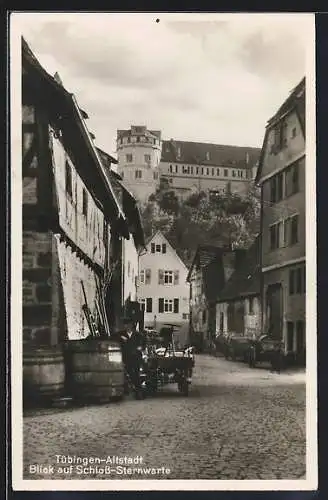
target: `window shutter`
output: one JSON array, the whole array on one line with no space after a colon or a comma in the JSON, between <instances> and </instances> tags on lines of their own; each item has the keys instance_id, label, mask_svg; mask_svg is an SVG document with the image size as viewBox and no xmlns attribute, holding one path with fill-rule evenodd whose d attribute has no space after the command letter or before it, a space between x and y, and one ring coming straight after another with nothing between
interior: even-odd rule
<instances>
[{"instance_id":1,"label":"window shutter","mask_svg":"<svg viewBox=\"0 0 328 500\"><path fill-rule=\"evenodd\" d=\"M180 299L176 298L174 300L174 313L179 313L179 300Z\"/></svg>"},{"instance_id":2,"label":"window shutter","mask_svg":"<svg viewBox=\"0 0 328 500\"><path fill-rule=\"evenodd\" d=\"M147 298L146 301L146 311L147 313L151 313L152 311L152 298Z\"/></svg>"},{"instance_id":3,"label":"window shutter","mask_svg":"<svg viewBox=\"0 0 328 500\"><path fill-rule=\"evenodd\" d=\"M179 283L179 270L175 270L174 273L174 285L178 285Z\"/></svg>"},{"instance_id":4,"label":"window shutter","mask_svg":"<svg viewBox=\"0 0 328 500\"><path fill-rule=\"evenodd\" d=\"M164 284L164 271L160 269L158 272L158 284L160 285Z\"/></svg>"},{"instance_id":5,"label":"window shutter","mask_svg":"<svg viewBox=\"0 0 328 500\"><path fill-rule=\"evenodd\" d=\"M166 245L164 242L162 245L162 253L165 254L166 252Z\"/></svg>"},{"instance_id":6,"label":"window shutter","mask_svg":"<svg viewBox=\"0 0 328 500\"><path fill-rule=\"evenodd\" d=\"M153 243L151 243L151 253L155 253L155 244Z\"/></svg>"},{"instance_id":7,"label":"window shutter","mask_svg":"<svg viewBox=\"0 0 328 500\"><path fill-rule=\"evenodd\" d=\"M158 311L159 313L163 313L164 311L164 298L159 298L158 301Z\"/></svg>"},{"instance_id":8,"label":"window shutter","mask_svg":"<svg viewBox=\"0 0 328 500\"><path fill-rule=\"evenodd\" d=\"M145 284L150 284L151 280L151 269L146 269L145 278Z\"/></svg>"}]
</instances>

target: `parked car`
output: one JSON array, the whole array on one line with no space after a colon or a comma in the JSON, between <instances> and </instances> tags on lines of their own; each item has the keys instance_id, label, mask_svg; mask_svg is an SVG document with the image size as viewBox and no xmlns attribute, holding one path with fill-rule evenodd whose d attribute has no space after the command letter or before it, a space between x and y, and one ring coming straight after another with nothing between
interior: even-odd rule
<instances>
[{"instance_id":1,"label":"parked car","mask_svg":"<svg viewBox=\"0 0 328 500\"><path fill-rule=\"evenodd\" d=\"M237 334L230 334L227 340L227 343L225 355L226 359L232 358L232 360L241 359L246 362L248 361L249 357L250 348L251 340L249 337L243 335Z\"/></svg>"},{"instance_id":2,"label":"parked car","mask_svg":"<svg viewBox=\"0 0 328 500\"><path fill-rule=\"evenodd\" d=\"M279 340L274 339L267 335L263 335L256 339L250 342L248 357L248 362L250 367L255 367L257 363L262 362L270 362L273 368L276 368L278 363L280 367L281 367L285 360L285 356L282 349L283 343Z\"/></svg>"}]
</instances>

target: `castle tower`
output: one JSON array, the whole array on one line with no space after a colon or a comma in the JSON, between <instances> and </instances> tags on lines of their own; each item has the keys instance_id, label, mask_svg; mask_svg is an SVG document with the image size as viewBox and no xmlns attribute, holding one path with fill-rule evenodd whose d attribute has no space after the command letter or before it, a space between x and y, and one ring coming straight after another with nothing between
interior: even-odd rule
<instances>
[{"instance_id":1,"label":"castle tower","mask_svg":"<svg viewBox=\"0 0 328 500\"><path fill-rule=\"evenodd\" d=\"M159 184L159 172L158 168L161 158L161 151L162 147L161 140L161 131L147 130L147 126L135 126L133 124L129 130L117 130L117 137L118 173L122 176L124 183L140 203L146 203L150 195L155 192Z\"/></svg>"}]
</instances>

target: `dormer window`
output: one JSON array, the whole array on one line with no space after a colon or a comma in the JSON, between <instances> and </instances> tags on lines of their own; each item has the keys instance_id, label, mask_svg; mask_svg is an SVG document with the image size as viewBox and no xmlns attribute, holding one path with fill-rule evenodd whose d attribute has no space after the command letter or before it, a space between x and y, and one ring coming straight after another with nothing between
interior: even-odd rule
<instances>
[{"instance_id":1,"label":"dormer window","mask_svg":"<svg viewBox=\"0 0 328 500\"><path fill-rule=\"evenodd\" d=\"M210 153L208 152L206 152L206 160L209 161L210 161Z\"/></svg>"},{"instance_id":2,"label":"dormer window","mask_svg":"<svg viewBox=\"0 0 328 500\"><path fill-rule=\"evenodd\" d=\"M181 149L180 145L177 149L177 158L179 159L181 156Z\"/></svg>"}]
</instances>

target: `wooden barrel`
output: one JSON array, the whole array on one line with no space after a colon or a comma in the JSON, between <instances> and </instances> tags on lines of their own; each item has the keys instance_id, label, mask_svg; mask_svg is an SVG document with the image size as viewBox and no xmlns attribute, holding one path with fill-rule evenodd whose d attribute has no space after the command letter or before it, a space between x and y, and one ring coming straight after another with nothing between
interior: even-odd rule
<instances>
[{"instance_id":1,"label":"wooden barrel","mask_svg":"<svg viewBox=\"0 0 328 500\"><path fill-rule=\"evenodd\" d=\"M120 346L118 343L108 340L89 339L80 341L70 341L67 345L70 356L70 392L74 399L84 401L90 401L105 402L121 398L124 393L124 368Z\"/></svg>"},{"instance_id":2,"label":"wooden barrel","mask_svg":"<svg viewBox=\"0 0 328 500\"><path fill-rule=\"evenodd\" d=\"M61 346L49 347L24 347L23 352L23 397L25 404L32 404L46 399L50 400L55 398L61 396L64 390L65 378L65 369L63 353Z\"/></svg>"}]
</instances>

